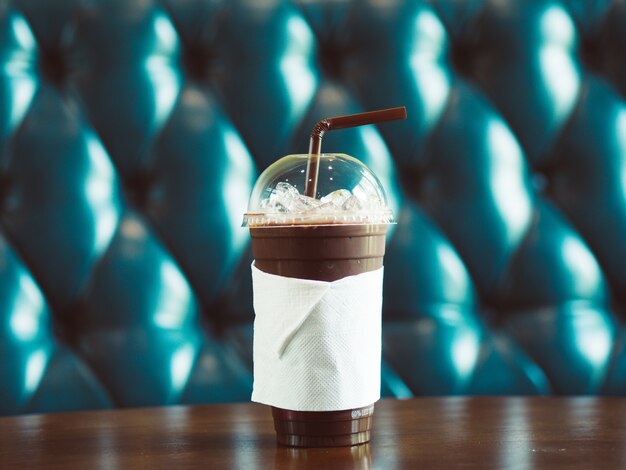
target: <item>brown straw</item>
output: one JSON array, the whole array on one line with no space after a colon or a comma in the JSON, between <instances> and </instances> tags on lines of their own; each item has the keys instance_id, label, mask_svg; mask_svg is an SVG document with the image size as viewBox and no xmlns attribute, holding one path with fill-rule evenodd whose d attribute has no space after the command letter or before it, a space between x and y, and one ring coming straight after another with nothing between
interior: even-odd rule
<instances>
[{"instance_id":1,"label":"brown straw","mask_svg":"<svg viewBox=\"0 0 626 470\"><path fill-rule=\"evenodd\" d=\"M318 174L320 162L321 141L326 132L334 130L384 122L405 119L407 116L405 107L392 108L350 115L327 118L320 121L314 126L311 134L309 152L306 175L306 185L305 194L310 197L315 198L317 189Z\"/></svg>"}]
</instances>

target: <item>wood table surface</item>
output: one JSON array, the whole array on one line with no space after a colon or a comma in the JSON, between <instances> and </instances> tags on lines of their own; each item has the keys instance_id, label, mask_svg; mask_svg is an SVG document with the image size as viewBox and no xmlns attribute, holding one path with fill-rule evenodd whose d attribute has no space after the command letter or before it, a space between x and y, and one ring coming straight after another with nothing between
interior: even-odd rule
<instances>
[{"instance_id":1,"label":"wood table surface","mask_svg":"<svg viewBox=\"0 0 626 470\"><path fill-rule=\"evenodd\" d=\"M182 406L21 416L0 418L0 469L60 468L103 469L129 468L284 469L327 468L331 469L506 468L576 468L595 469L626 468L626 398L498 398L486 397L474 398L448 397L401 400L381 400L375 407L372 441L366 445L343 448L298 449L276 446L270 407L250 403L186 407Z\"/></svg>"}]
</instances>

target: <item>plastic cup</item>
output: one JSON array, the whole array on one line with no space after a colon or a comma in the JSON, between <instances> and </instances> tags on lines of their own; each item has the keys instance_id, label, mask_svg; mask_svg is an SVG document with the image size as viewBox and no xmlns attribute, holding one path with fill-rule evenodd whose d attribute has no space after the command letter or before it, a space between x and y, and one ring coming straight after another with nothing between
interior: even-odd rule
<instances>
[{"instance_id":1,"label":"plastic cup","mask_svg":"<svg viewBox=\"0 0 626 470\"><path fill-rule=\"evenodd\" d=\"M289 194L307 202L307 198L293 191L304 187L304 170L307 164L308 155L293 155L285 157L268 168L258 179L244 223L250 228L253 254L257 268L267 273L294 278L330 281L379 269L383 264L387 227L394 219L386 204L385 195L377 178L359 161L346 155L329 154L320 156L318 188L321 193L332 194L343 204L332 207L333 196L318 199L309 210L297 201L280 201L280 193L287 199ZM369 442L374 403L361 408L331 411L298 411L271 407L278 444L299 447L350 446ZM295 184L290 189L284 185L290 182ZM291 203L292 212L286 208Z\"/></svg>"},{"instance_id":2,"label":"plastic cup","mask_svg":"<svg viewBox=\"0 0 626 470\"><path fill-rule=\"evenodd\" d=\"M374 174L358 160L345 154L320 154L321 140L325 133L333 130L406 118L406 108L392 108L353 115L328 118L317 123L311 134L309 154L285 156L265 170L255 184L243 225L250 228L255 266L263 272L286 277L324 281L335 281L346 277L380 269L383 264L387 226L395 221L388 207L382 186ZM370 438L374 403L356 409L307 411L271 407L278 444L295 447L349 446L367 443Z\"/></svg>"}]
</instances>

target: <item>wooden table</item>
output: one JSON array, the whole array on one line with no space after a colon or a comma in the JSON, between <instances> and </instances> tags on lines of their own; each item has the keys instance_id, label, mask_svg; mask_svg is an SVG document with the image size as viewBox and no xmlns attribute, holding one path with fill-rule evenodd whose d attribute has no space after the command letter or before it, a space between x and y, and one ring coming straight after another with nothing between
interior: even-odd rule
<instances>
[{"instance_id":1,"label":"wooden table","mask_svg":"<svg viewBox=\"0 0 626 470\"><path fill-rule=\"evenodd\" d=\"M60 468L103 469L126 468L170 468L243 469L364 468L373 469L462 468L626 468L626 398L423 398L404 401L383 400L376 405L373 436L370 444L348 448L296 449L276 446L271 415L268 407L252 404L152 408L24 416L0 418L0 469Z\"/></svg>"}]
</instances>

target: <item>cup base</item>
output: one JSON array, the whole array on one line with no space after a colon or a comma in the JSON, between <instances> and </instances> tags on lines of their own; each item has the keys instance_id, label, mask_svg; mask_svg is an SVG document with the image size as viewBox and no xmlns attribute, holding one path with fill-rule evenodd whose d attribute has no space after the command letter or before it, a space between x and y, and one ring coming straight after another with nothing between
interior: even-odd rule
<instances>
[{"instance_id":1,"label":"cup base","mask_svg":"<svg viewBox=\"0 0 626 470\"><path fill-rule=\"evenodd\" d=\"M278 444L293 447L334 447L353 446L367 443L370 439L370 435L374 405L356 409L323 412L295 411L272 407L272 411Z\"/></svg>"},{"instance_id":2,"label":"cup base","mask_svg":"<svg viewBox=\"0 0 626 470\"><path fill-rule=\"evenodd\" d=\"M325 437L321 436L307 436L284 434L277 434L277 444L290 447L305 447L309 448L318 447L345 447L365 444L370 441L370 431L365 431L363 432L340 436L329 436Z\"/></svg>"}]
</instances>

